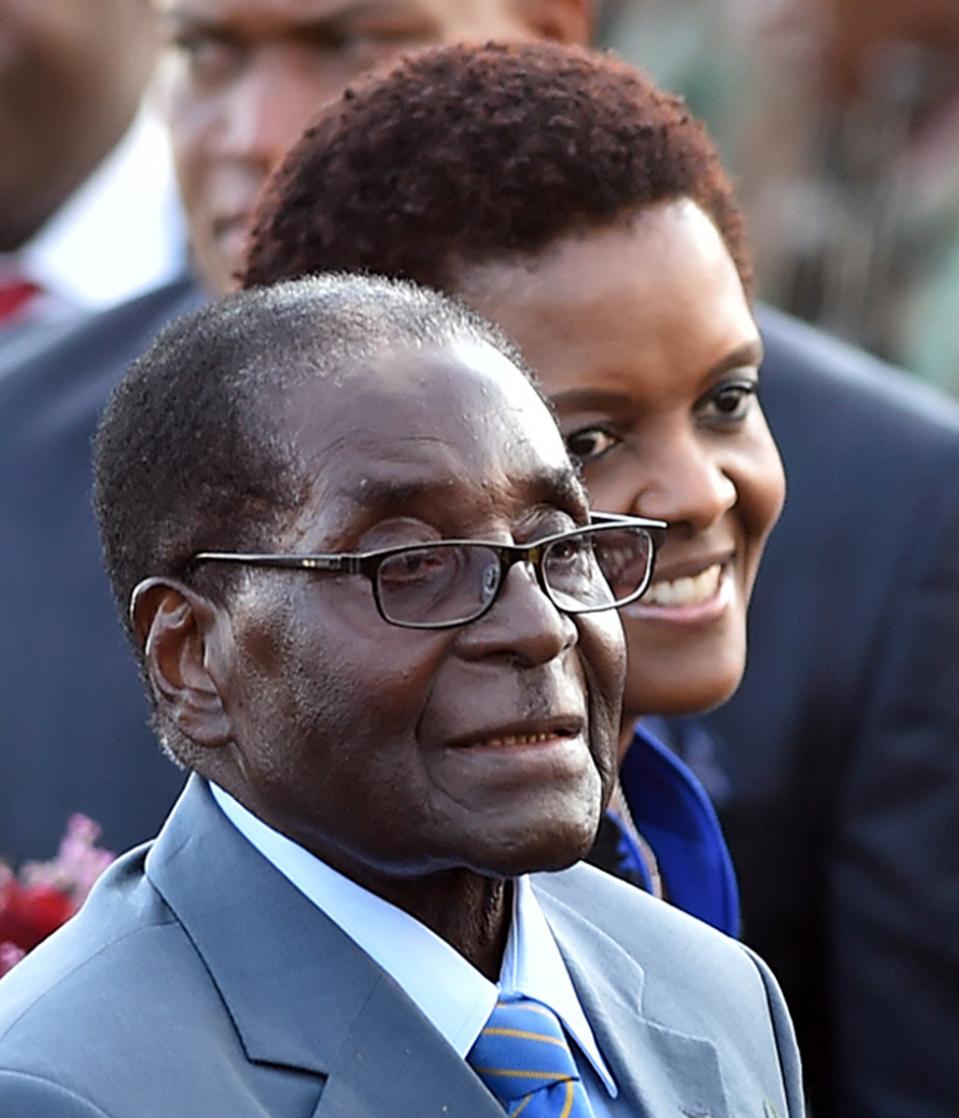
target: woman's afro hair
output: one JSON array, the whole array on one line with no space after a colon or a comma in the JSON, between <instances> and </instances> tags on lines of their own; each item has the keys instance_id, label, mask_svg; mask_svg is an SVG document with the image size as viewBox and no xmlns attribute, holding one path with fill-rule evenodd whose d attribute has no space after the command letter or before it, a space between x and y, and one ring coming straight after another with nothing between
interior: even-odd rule
<instances>
[{"instance_id":1,"label":"woman's afro hair","mask_svg":"<svg viewBox=\"0 0 959 1118\"><path fill-rule=\"evenodd\" d=\"M683 101L658 89L646 76L611 55L543 43L518 45L448 46L410 56L386 76L368 78L323 109L271 178L259 203L242 283L249 287L320 271L371 272L447 289L454 287L456 267L542 250L559 237L626 219L654 203L686 197L697 203L714 221L750 294L752 270L742 222L729 182L705 128L690 115Z\"/></svg>"}]
</instances>

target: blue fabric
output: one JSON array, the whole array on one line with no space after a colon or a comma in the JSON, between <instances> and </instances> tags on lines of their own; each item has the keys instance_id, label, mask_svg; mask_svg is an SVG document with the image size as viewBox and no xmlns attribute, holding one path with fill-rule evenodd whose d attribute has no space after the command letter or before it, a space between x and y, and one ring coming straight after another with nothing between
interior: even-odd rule
<instances>
[{"instance_id":1,"label":"blue fabric","mask_svg":"<svg viewBox=\"0 0 959 1118\"><path fill-rule=\"evenodd\" d=\"M607 811L607 821L614 829L616 834L615 867L617 875L650 893L655 893L653 873L645 853L633 837L625 823L614 809L610 808Z\"/></svg>"},{"instance_id":2,"label":"blue fabric","mask_svg":"<svg viewBox=\"0 0 959 1118\"><path fill-rule=\"evenodd\" d=\"M468 1056L467 1060L509 1115L523 1114L528 1118L592 1118L593 1113L558 1019L547 1007L527 997L499 1000L483 1030Z\"/></svg>"},{"instance_id":3,"label":"blue fabric","mask_svg":"<svg viewBox=\"0 0 959 1118\"><path fill-rule=\"evenodd\" d=\"M687 765L638 723L631 744L619 771L622 790L635 826L654 852L669 900L676 906L734 937L740 933L740 900L734 867L716 812L701 783ZM624 842L636 846L624 831ZM633 856L643 862L638 848Z\"/></svg>"}]
</instances>

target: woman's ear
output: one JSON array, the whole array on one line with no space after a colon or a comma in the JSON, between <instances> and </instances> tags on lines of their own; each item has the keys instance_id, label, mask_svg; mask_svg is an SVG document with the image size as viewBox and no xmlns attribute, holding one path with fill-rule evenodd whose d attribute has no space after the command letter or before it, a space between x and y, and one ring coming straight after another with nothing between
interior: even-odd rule
<instances>
[{"instance_id":1,"label":"woman's ear","mask_svg":"<svg viewBox=\"0 0 959 1118\"><path fill-rule=\"evenodd\" d=\"M158 707L184 735L200 747L215 748L230 742L233 736L221 689L223 682L220 645L216 638L220 620L218 608L208 599L177 580L150 578L136 586L131 598L131 619Z\"/></svg>"}]
</instances>

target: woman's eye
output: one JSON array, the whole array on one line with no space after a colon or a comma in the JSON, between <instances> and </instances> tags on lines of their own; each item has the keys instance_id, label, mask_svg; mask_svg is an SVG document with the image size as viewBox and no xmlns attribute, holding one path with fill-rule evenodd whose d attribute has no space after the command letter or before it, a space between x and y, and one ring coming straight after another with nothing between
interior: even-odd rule
<instances>
[{"instance_id":1,"label":"woman's eye","mask_svg":"<svg viewBox=\"0 0 959 1118\"><path fill-rule=\"evenodd\" d=\"M567 448L571 456L583 463L593 462L601 458L621 442L621 438L601 427L590 427L578 430L566 435L565 440Z\"/></svg>"},{"instance_id":2,"label":"woman's eye","mask_svg":"<svg viewBox=\"0 0 959 1118\"><path fill-rule=\"evenodd\" d=\"M708 418L724 422L733 422L745 419L748 414L758 389L758 382L754 380L742 380L733 382L725 382L716 387L701 404L702 411Z\"/></svg>"}]
</instances>

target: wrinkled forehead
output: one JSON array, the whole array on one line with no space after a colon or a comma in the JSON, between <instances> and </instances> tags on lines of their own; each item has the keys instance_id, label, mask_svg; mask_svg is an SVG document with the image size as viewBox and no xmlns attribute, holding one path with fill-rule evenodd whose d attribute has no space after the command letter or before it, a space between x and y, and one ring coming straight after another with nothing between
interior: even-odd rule
<instances>
[{"instance_id":1,"label":"wrinkled forehead","mask_svg":"<svg viewBox=\"0 0 959 1118\"><path fill-rule=\"evenodd\" d=\"M298 458L313 481L314 492L330 509L362 511L364 517L425 516L453 524L461 513L465 533L473 516L511 518L536 505L555 506L575 516L585 511L585 496L550 410L523 372L491 344L462 339L441 345L410 347L376 355L345 375L299 386L289 397L287 413Z\"/></svg>"}]
</instances>

